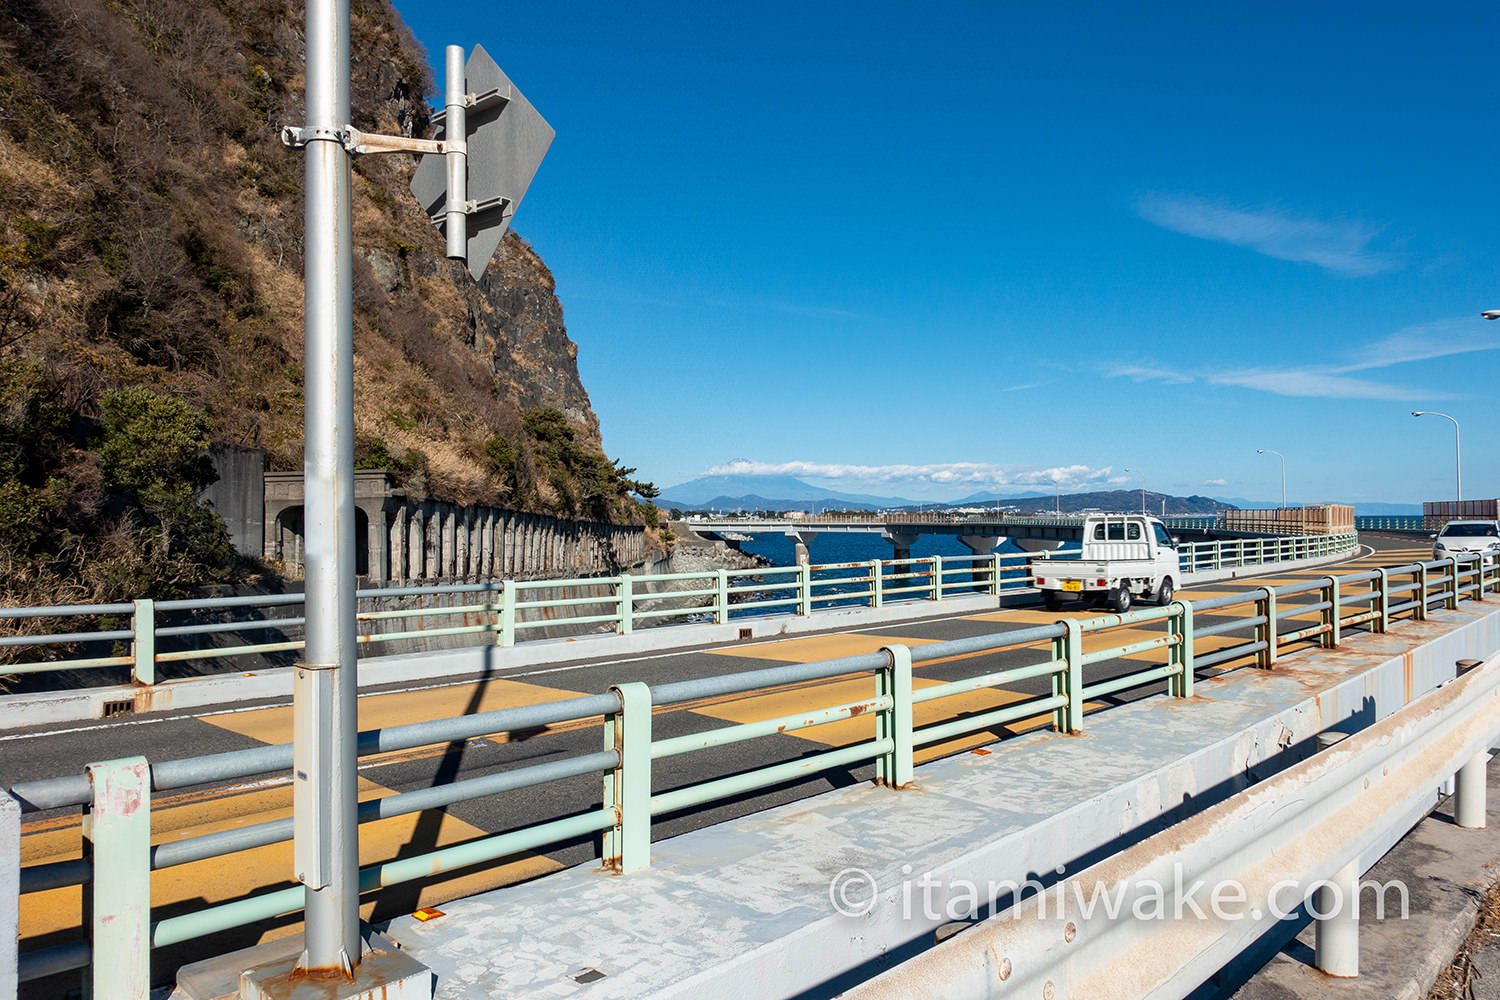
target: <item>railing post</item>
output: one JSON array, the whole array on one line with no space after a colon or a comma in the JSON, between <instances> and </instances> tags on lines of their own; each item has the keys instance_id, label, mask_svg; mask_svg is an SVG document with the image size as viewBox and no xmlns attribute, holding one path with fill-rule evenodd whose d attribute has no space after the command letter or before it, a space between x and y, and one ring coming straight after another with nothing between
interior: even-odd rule
<instances>
[{"instance_id":1,"label":"railing post","mask_svg":"<svg viewBox=\"0 0 1500 1000\"><path fill-rule=\"evenodd\" d=\"M1002 569L1002 556L996 552L990 554L990 593L998 599L1001 595Z\"/></svg>"},{"instance_id":2,"label":"railing post","mask_svg":"<svg viewBox=\"0 0 1500 1000\"><path fill-rule=\"evenodd\" d=\"M932 585L932 600L939 603L943 598L943 558L939 555L933 555L931 559Z\"/></svg>"},{"instance_id":3,"label":"railing post","mask_svg":"<svg viewBox=\"0 0 1500 1000\"><path fill-rule=\"evenodd\" d=\"M155 683L154 603L153 599L138 599L133 601L132 634L132 650L133 656L132 679L135 683L149 686Z\"/></svg>"},{"instance_id":4,"label":"railing post","mask_svg":"<svg viewBox=\"0 0 1500 1000\"><path fill-rule=\"evenodd\" d=\"M517 589L515 581L502 581L500 628L496 640L497 645L504 647L512 647L515 643L516 635Z\"/></svg>"},{"instance_id":5,"label":"railing post","mask_svg":"<svg viewBox=\"0 0 1500 1000\"><path fill-rule=\"evenodd\" d=\"M603 803L615 811L615 825L604 830L601 865L621 875L650 867L652 702L649 687L642 682L627 682L610 687L610 691L620 699L621 711L605 717L603 732L605 750L615 750L620 760L616 769L604 775Z\"/></svg>"},{"instance_id":6,"label":"railing post","mask_svg":"<svg viewBox=\"0 0 1500 1000\"><path fill-rule=\"evenodd\" d=\"M144 756L88 764L84 769L91 786L91 803L82 823L85 857L92 863L92 882L84 893L84 921L91 949L91 961L85 976L86 996L145 1000L150 990L150 768Z\"/></svg>"},{"instance_id":7,"label":"railing post","mask_svg":"<svg viewBox=\"0 0 1500 1000\"><path fill-rule=\"evenodd\" d=\"M1081 660L1082 648L1081 630L1077 619L1067 618L1056 623L1065 627L1065 633L1052 641L1052 659L1065 663L1062 671L1052 673L1052 688L1054 696L1060 695L1066 697L1067 703L1054 709L1054 726L1061 733L1073 733L1081 731L1083 712L1083 681Z\"/></svg>"},{"instance_id":8,"label":"railing post","mask_svg":"<svg viewBox=\"0 0 1500 1000\"><path fill-rule=\"evenodd\" d=\"M889 696L892 700L892 706L877 713L877 739L892 739L892 749L876 760L876 782L897 790L909 787L914 777L913 697L912 663L910 647L894 645L882 648L888 659L887 667L875 672L877 696Z\"/></svg>"},{"instance_id":9,"label":"railing post","mask_svg":"<svg viewBox=\"0 0 1500 1000\"><path fill-rule=\"evenodd\" d=\"M1326 628L1322 635L1321 645L1325 648L1336 648L1340 643L1341 636L1340 591L1339 583L1336 577L1326 577L1328 582L1320 591L1325 597L1330 606L1322 612L1322 622Z\"/></svg>"},{"instance_id":10,"label":"railing post","mask_svg":"<svg viewBox=\"0 0 1500 1000\"><path fill-rule=\"evenodd\" d=\"M1360 872L1357 858L1343 867L1335 876L1316 888L1311 908L1315 921L1315 965L1322 972L1335 978L1353 978L1359 975L1359 910L1358 897Z\"/></svg>"},{"instance_id":11,"label":"railing post","mask_svg":"<svg viewBox=\"0 0 1500 1000\"><path fill-rule=\"evenodd\" d=\"M871 608L879 608L883 606L883 584L882 565L880 560L871 560L870 566L871 576Z\"/></svg>"},{"instance_id":12,"label":"railing post","mask_svg":"<svg viewBox=\"0 0 1500 1000\"><path fill-rule=\"evenodd\" d=\"M1379 615L1374 624L1377 633L1384 633L1388 631L1390 620L1390 606L1389 573L1385 568L1376 568L1376 587L1376 609Z\"/></svg>"},{"instance_id":13,"label":"railing post","mask_svg":"<svg viewBox=\"0 0 1500 1000\"><path fill-rule=\"evenodd\" d=\"M632 633L634 596L633 591L633 582L631 576L627 574L618 578L619 582L617 588L618 612L617 633L621 635L628 635Z\"/></svg>"},{"instance_id":14,"label":"railing post","mask_svg":"<svg viewBox=\"0 0 1500 1000\"><path fill-rule=\"evenodd\" d=\"M812 587L811 566L806 563L799 563L797 567L798 615L807 616L812 615Z\"/></svg>"},{"instance_id":15,"label":"railing post","mask_svg":"<svg viewBox=\"0 0 1500 1000\"><path fill-rule=\"evenodd\" d=\"M1414 617L1416 621L1426 621L1428 616L1428 572L1425 564L1418 564L1416 572L1416 607Z\"/></svg>"},{"instance_id":16,"label":"railing post","mask_svg":"<svg viewBox=\"0 0 1500 1000\"><path fill-rule=\"evenodd\" d=\"M1171 605L1173 613L1167 621L1176 641L1169 649L1169 663L1179 671L1169 680L1169 692L1174 696L1188 698L1193 697L1194 679L1194 641L1193 612L1191 604L1183 601L1174 601Z\"/></svg>"},{"instance_id":17,"label":"railing post","mask_svg":"<svg viewBox=\"0 0 1500 1000\"><path fill-rule=\"evenodd\" d=\"M1457 557L1450 557L1451 565L1451 583L1445 604L1447 610L1457 610L1459 599L1461 576L1461 560Z\"/></svg>"},{"instance_id":18,"label":"railing post","mask_svg":"<svg viewBox=\"0 0 1500 1000\"><path fill-rule=\"evenodd\" d=\"M1258 603L1262 604L1266 621L1257 627L1256 641L1265 641L1265 648L1257 652L1257 667L1269 669L1277 663L1279 631L1277 615L1277 599L1274 589L1269 587L1260 588L1263 596Z\"/></svg>"},{"instance_id":19,"label":"railing post","mask_svg":"<svg viewBox=\"0 0 1500 1000\"><path fill-rule=\"evenodd\" d=\"M13 997L17 996L19 973L19 884L21 864L21 813L18 801L8 794L0 792L0 997Z\"/></svg>"},{"instance_id":20,"label":"railing post","mask_svg":"<svg viewBox=\"0 0 1500 1000\"><path fill-rule=\"evenodd\" d=\"M729 621L729 594L728 571L724 569L718 569L716 579L714 613L715 623L724 624Z\"/></svg>"}]
</instances>

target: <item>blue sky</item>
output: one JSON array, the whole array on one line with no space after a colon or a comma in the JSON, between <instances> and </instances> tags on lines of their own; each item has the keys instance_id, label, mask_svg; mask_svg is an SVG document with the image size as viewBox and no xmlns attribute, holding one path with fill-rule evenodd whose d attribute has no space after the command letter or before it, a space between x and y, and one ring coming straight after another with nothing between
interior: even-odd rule
<instances>
[{"instance_id":1,"label":"blue sky","mask_svg":"<svg viewBox=\"0 0 1500 1000\"><path fill-rule=\"evenodd\" d=\"M1500 497L1500 325L1478 315L1500 305L1496 68L1485 43L1500 34L1500 5L1488 3L660 3L444 4L398 0L398 10L439 64L444 44L483 44L558 133L514 224L551 267L608 453L661 486L731 470L788 474L839 490L940 499L988 489L1095 489L1120 484L1171 493L1279 499L1282 451L1290 502L1413 502L1454 497L1454 425L1411 410L1441 410L1462 424L1464 497Z\"/></svg>"}]
</instances>

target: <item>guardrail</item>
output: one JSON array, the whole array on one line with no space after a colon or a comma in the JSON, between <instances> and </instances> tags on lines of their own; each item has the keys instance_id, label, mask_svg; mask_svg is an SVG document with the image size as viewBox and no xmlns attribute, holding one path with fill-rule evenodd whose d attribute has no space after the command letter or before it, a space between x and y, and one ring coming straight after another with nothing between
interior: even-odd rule
<instances>
[{"instance_id":1,"label":"guardrail","mask_svg":"<svg viewBox=\"0 0 1500 1000\"><path fill-rule=\"evenodd\" d=\"M1430 518L1420 515L1395 515L1391 516L1355 516L1355 530L1413 532L1438 532L1448 519L1437 517Z\"/></svg>"},{"instance_id":2,"label":"guardrail","mask_svg":"<svg viewBox=\"0 0 1500 1000\"><path fill-rule=\"evenodd\" d=\"M1351 532L1332 535L1306 535L1239 538L1208 542L1178 543L1179 565L1184 573L1198 573L1230 568L1261 566L1277 563L1330 556L1352 551L1357 545L1357 535Z\"/></svg>"},{"instance_id":3,"label":"guardrail","mask_svg":"<svg viewBox=\"0 0 1500 1000\"><path fill-rule=\"evenodd\" d=\"M358 643L363 651L413 640L471 636L475 643L508 647L538 634L577 635L603 631L627 636L639 628L697 620L723 624L737 617L813 613L834 608L879 607L895 602L934 601L979 593L999 596L1031 587L1030 554L995 553L687 573L358 590ZM0 675L127 668L132 684L155 685L161 666L189 663L239 670L224 661L247 657L290 663L303 647L302 593L220 598L0 609L0 627L17 634L0 635ZM1337 554L1355 548L1354 535L1198 541L1179 546L1182 570L1189 573ZM380 604L407 602L412 606L381 609Z\"/></svg>"},{"instance_id":4,"label":"guardrail","mask_svg":"<svg viewBox=\"0 0 1500 1000\"><path fill-rule=\"evenodd\" d=\"M624 873L649 866L652 818L829 770L843 770L874 761L878 783L898 789L913 779L915 747L1037 716L1062 733L1078 731L1090 700L1165 680L1169 696L1190 698L1196 669L1225 663L1270 668L1289 644L1313 641L1332 648L1351 627L1383 632L1400 615L1424 620L1431 610L1500 591L1500 561L1493 556L1402 565L1143 610L914 647L891 645L876 653L658 685L622 682L600 695L361 732L356 752L364 756L557 724L600 722L602 750L369 800L359 804L360 823L435 808L582 775L601 777L603 798L564 818L520 827L422 855L389 860L361 869L360 891L386 887L602 832L601 862ZM152 764L140 757L89 765L81 775L24 782L9 790L24 812L84 807L93 847L83 859L20 867L19 855L0 861L20 870L20 894L84 885L91 922L80 940L26 952L18 962L23 982L91 965L91 956L111 955L107 967L94 961L94 974L116 983L131 981L130 970L148 967L152 949L301 910L302 886L269 891L187 913L152 917L149 872L293 839L294 821L288 818L149 845L151 794L214 782L284 773L292 766L292 744ZM653 708L767 688L862 676L871 682L869 696L770 719L667 739L652 738ZM745 771L737 757L723 776L658 791L652 761L863 715L871 720L869 739L810 756ZM917 727L915 705L1032 678L1047 678L1051 689L979 715L959 715ZM911 668L927 662L993 656L1020 649L1037 659L917 690ZM1148 650L1161 650L1163 660L1103 679L1090 666ZM1211 624L1195 624L1195 615L1245 606L1245 614ZM1198 648L1199 640L1239 632L1241 640L1222 649ZM1112 645L1111 632L1146 629L1149 637Z\"/></svg>"},{"instance_id":5,"label":"guardrail","mask_svg":"<svg viewBox=\"0 0 1500 1000\"><path fill-rule=\"evenodd\" d=\"M1023 900L919 956L842 994L852 1000L939 994L951 998L992 997L999 980L1015 996L1061 995L1092 998L1183 997L1305 906L1317 925L1314 964L1321 972L1346 979L1359 974L1359 924L1362 909L1382 915L1386 888L1397 887L1404 917L1408 889L1403 883L1362 882L1361 875L1432 806L1434 786L1455 777L1454 819L1460 827L1484 827L1488 752L1500 728L1496 709L1500 680L1494 659L1423 696L1404 710L1375 723L1244 792ZM1374 890L1374 907L1361 898L1361 890Z\"/></svg>"},{"instance_id":6,"label":"guardrail","mask_svg":"<svg viewBox=\"0 0 1500 1000\"><path fill-rule=\"evenodd\" d=\"M782 613L804 615L831 608L854 606L882 607L886 602L945 599L978 592L996 595L1030 585L1025 554L994 554L686 573L358 590L358 642L364 650L396 642L471 635L476 642L509 647L543 629L554 635L609 631L628 635L636 629L697 617L724 623L736 617ZM134 684L155 684L159 665L297 652L303 648L303 593L222 598L0 609L0 625L18 633L0 638L0 675L126 667ZM412 607L376 610L377 603L414 599ZM27 622L50 628L21 632ZM245 641L243 637L268 634L267 641ZM416 624L381 632L393 622Z\"/></svg>"}]
</instances>

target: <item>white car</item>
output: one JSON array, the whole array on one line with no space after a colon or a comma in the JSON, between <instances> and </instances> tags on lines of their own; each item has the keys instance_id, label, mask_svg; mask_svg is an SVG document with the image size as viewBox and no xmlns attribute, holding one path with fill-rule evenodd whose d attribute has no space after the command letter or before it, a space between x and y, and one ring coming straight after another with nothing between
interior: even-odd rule
<instances>
[{"instance_id":1,"label":"white car","mask_svg":"<svg viewBox=\"0 0 1500 1000\"><path fill-rule=\"evenodd\" d=\"M1488 520L1449 521L1435 537L1433 559L1441 559L1476 553L1500 554L1500 521Z\"/></svg>"}]
</instances>

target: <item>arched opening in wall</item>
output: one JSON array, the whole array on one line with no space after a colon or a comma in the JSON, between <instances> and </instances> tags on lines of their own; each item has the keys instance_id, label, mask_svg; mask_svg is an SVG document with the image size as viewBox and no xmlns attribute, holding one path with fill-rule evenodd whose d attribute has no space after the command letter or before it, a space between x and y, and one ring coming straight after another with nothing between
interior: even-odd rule
<instances>
[{"instance_id":1,"label":"arched opening in wall","mask_svg":"<svg viewBox=\"0 0 1500 1000\"><path fill-rule=\"evenodd\" d=\"M283 564L285 576L296 578L302 575L305 546L304 541L304 510L302 506L294 506L281 511L276 518L275 545L274 557Z\"/></svg>"},{"instance_id":2,"label":"arched opening in wall","mask_svg":"<svg viewBox=\"0 0 1500 1000\"><path fill-rule=\"evenodd\" d=\"M354 536L356 540L356 575L369 576L369 520L366 511L359 507L355 507L355 527Z\"/></svg>"}]
</instances>

